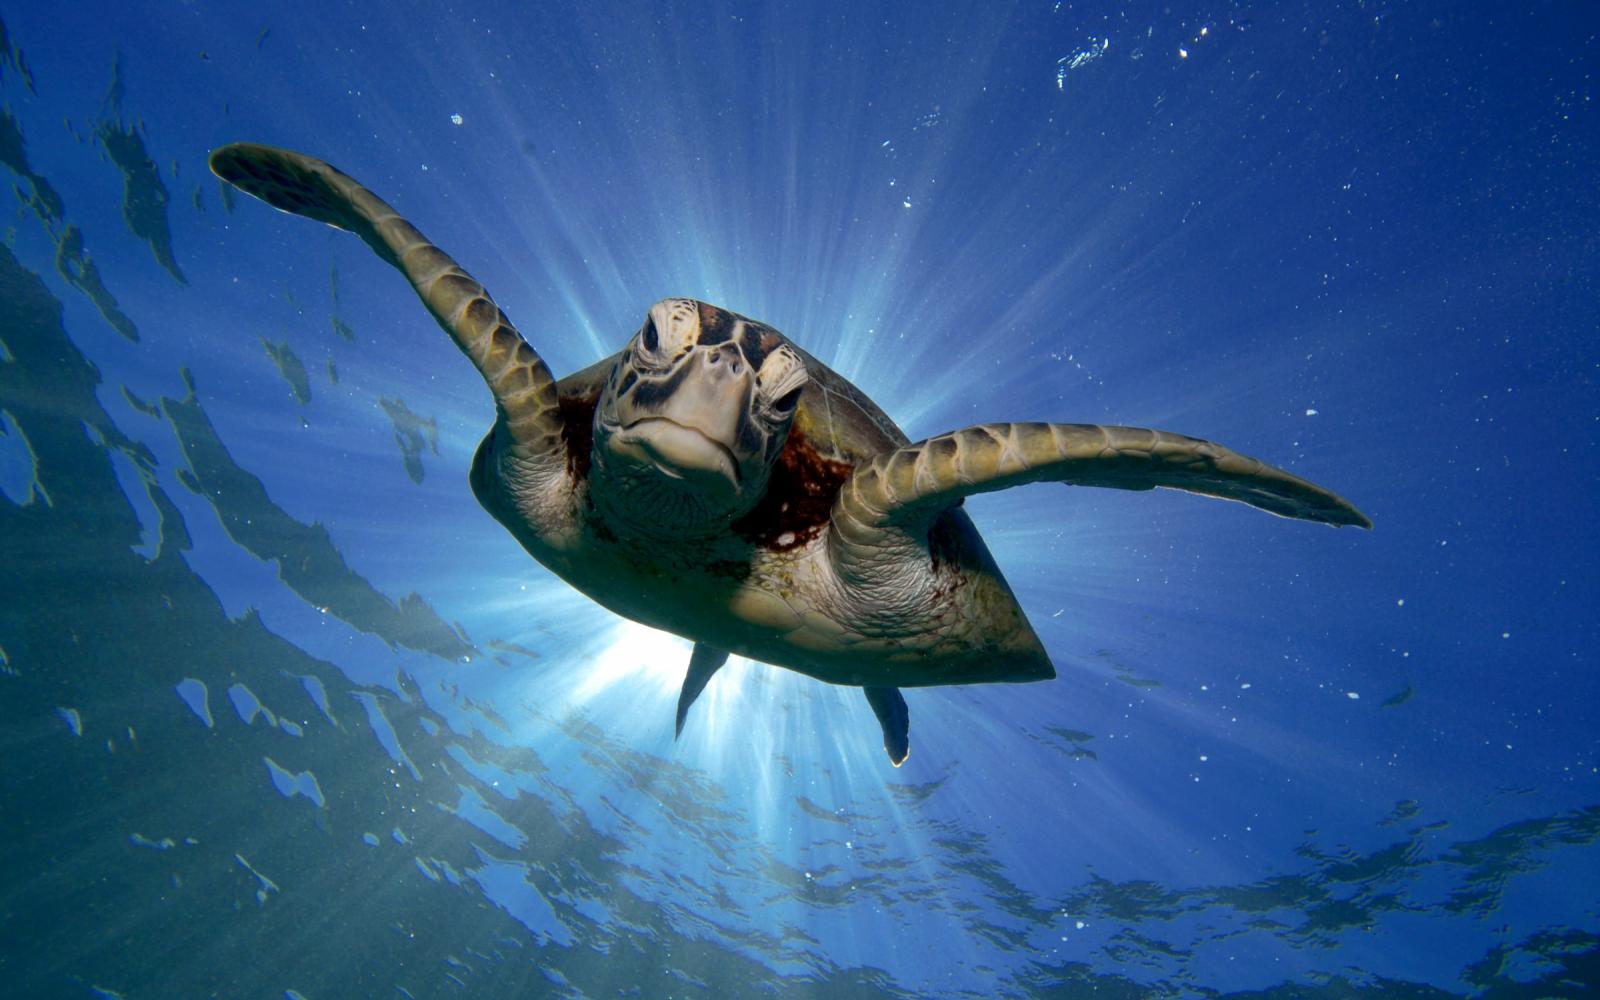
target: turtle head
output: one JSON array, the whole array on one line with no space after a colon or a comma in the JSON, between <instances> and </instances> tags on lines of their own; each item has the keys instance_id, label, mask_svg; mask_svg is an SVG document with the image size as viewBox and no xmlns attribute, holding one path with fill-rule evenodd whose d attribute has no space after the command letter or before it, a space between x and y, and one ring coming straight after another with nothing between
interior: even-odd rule
<instances>
[{"instance_id":1,"label":"turtle head","mask_svg":"<svg viewBox=\"0 0 1600 1000\"><path fill-rule=\"evenodd\" d=\"M666 299L652 306L642 325L622 353L598 400L594 425L594 487L612 515L651 534L720 529L749 510L762 498L774 463L786 439L808 376L800 354L775 330L716 307L689 299Z\"/></svg>"}]
</instances>

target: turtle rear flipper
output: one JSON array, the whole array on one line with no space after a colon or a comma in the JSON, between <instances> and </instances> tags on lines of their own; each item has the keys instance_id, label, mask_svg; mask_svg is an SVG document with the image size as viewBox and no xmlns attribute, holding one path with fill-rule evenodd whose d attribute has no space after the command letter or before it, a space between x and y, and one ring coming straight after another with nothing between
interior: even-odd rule
<instances>
[{"instance_id":1,"label":"turtle rear flipper","mask_svg":"<svg viewBox=\"0 0 1600 1000\"><path fill-rule=\"evenodd\" d=\"M675 724L675 740L681 736L689 709L702 692L711 678L726 662L729 656L728 652L697 642L694 647L677 706Z\"/></svg>"},{"instance_id":2,"label":"turtle rear flipper","mask_svg":"<svg viewBox=\"0 0 1600 1000\"><path fill-rule=\"evenodd\" d=\"M885 749L893 766L900 767L909 756L909 713L903 697L898 689L890 687L864 687L863 691L882 727ZM695 643L676 709L675 740L681 736L690 707L698 698L712 677L727 661L729 653L701 643Z\"/></svg>"},{"instance_id":3,"label":"turtle rear flipper","mask_svg":"<svg viewBox=\"0 0 1600 1000\"><path fill-rule=\"evenodd\" d=\"M1310 482L1209 441L1149 429L1078 424L994 423L963 429L884 453L857 467L840 490L831 513L830 545L844 565L861 562L865 571L881 557L881 549L894 538L923 537L939 513L966 496L1041 481L1137 490L1165 487L1241 502L1283 517L1370 528L1370 520L1346 500Z\"/></svg>"},{"instance_id":4,"label":"turtle rear flipper","mask_svg":"<svg viewBox=\"0 0 1600 1000\"><path fill-rule=\"evenodd\" d=\"M893 766L900 767L909 756L909 712L903 696L896 687L864 687L864 692L879 721L883 731L885 749Z\"/></svg>"},{"instance_id":5,"label":"turtle rear flipper","mask_svg":"<svg viewBox=\"0 0 1600 1000\"><path fill-rule=\"evenodd\" d=\"M257 144L239 143L218 148L208 160L215 175L278 209L319 221L358 234L379 256L402 272L435 319L479 370L499 403L512 454L555 470L563 468L562 418L559 411L556 385L548 367L476 280L385 202L351 178L321 160L295 152Z\"/></svg>"}]
</instances>

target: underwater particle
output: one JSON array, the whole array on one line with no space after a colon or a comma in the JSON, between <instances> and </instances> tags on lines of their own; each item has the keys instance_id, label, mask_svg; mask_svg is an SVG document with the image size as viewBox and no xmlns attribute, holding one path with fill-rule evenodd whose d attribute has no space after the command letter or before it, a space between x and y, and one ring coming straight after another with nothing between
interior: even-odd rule
<instances>
[{"instance_id":1,"label":"underwater particle","mask_svg":"<svg viewBox=\"0 0 1600 1000\"><path fill-rule=\"evenodd\" d=\"M374 847L379 846L379 838L373 833L367 832L362 835L362 841L369 846Z\"/></svg>"},{"instance_id":2,"label":"underwater particle","mask_svg":"<svg viewBox=\"0 0 1600 1000\"><path fill-rule=\"evenodd\" d=\"M1314 408L1307 408L1305 411L1305 416L1309 417L1318 415L1318 410Z\"/></svg>"},{"instance_id":3,"label":"underwater particle","mask_svg":"<svg viewBox=\"0 0 1600 1000\"><path fill-rule=\"evenodd\" d=\"M83 736L83 724L81 715L77 709L66 707L58 707L55 712L66 724L74 736Z\"/></svg>"},{"instance_id":4,"label":"underwater particle","mask_svg":"<svg viewBox=\"0 0 1600 1000\"><path fill-rule=\"evenodd\" d=\"M129 835L129 842L135 845L158 850L170 850L176 846L176 842L170 837L164 837L158 840L148 838L137 831Z\"/></svg>"},{"instance_id":5,"label":"underwater particle","mask_svg":"<svg viewBox=\"0 0 1600 1000\"><path fill-rule=\"evenodd\" d=\"M1067 73L1081 68L1101 58L1109 48L1109 37L1101 39L1090 38L1085 46L1074 52L1057 60L1056 82L1059 90L1063 90Z\"/></svg>"},{"instance_id":6,"label":"underwater particle","mask_svg":"<svg viewBox=\"0 0 1600 1000\"><path fill-rule=\"evenodd\" d=\"M1353 691L1346 691L1346 697L1351 700L1359 700L1360 696L1359 692Z\"/></svg>"},{"instance_id":7,"label":"underwater particle","mask_svg":"<svg viewBox=\"0 0 1600 1000\"><path fill-rule=\"evenodd\" d=\"M463 125L464 121L462 115L458 113L450 114L450 120L454 125L459 126Z\"/></svg>"},{"instance_id":8,"label":"underwater particle","mask_svg":"<svg viewBox=\"0 0 1600 1000\"><path fill-rule=\"evenodd\" d=\"M214 721L208 702L208 693L206 685L198 679L186 677L176 685L175 690L179 696L196 716L209 728L214 728Z\"/></svg>"}]
</instances>

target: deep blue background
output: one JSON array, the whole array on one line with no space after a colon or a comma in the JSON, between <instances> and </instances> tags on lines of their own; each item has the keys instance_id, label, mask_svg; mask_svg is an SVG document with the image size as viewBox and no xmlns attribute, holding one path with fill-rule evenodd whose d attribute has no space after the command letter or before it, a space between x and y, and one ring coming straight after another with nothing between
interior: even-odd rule
<instances>
[{"instance_id":1,"label":"deep blue background","mask_svg":"<svg viewBox=\"0 0 1600 1000\"><path fill-rule=\"evenodd\" d=\"M302 4L10 5L0 87L28 166L61 197L62 214L25 205L37 188L19 172L7 301L24 304L28 270L61 305L67 344L17 309L5 330L3 737L9 871L0 887L0 968L42 994L158 996L175 984L232 995L445 995L453 978L484 995L734 994L1073 995L1094 985L1132 995L1304 989L1577 994L1594 974L1600 899L1600 684L1594 676L1597 353L1596 18L1584 4L1027 4ZM670 720L688 644L618 622L544 573L470 499L465 473L492 409L482 385L399 281L356 240L243 199L229 212L203 158L235 139L286 145L330 160L388 199L483 281L561 375L616 350L656 298L690 294L773 324L868 391L915 438L988 419L1142 424L1212 438L1332 487L1373 517L1374 532L1332 531L1194 497L1028 487L968 503L1062 675L1049 685L911 691L912 760L891 771L858 694L735 660L675 744ZM160 176L178 279L123 213L129 196L107 135L136 135ZM57 263L70 224L141 339L119 336ZM381 398L435 423L414 483ZM425 642L370 609L416 593L436 628ZM287 344L307 373L301 402L262 344ZM176 693L184 677L208 686L209 728ZM206 463L221 456L262 481L256 497ZM78 352L98 369L98 394L69 379ZM325 714L297 678L313 674L332 695ZM283 554L338 551L348 570Z\"/></svg>"}]
</instances>

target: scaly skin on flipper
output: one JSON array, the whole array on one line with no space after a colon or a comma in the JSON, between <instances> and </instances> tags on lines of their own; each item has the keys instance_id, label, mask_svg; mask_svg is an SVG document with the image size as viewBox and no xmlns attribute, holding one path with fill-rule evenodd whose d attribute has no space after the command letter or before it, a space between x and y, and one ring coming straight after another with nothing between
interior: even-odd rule
<instances>
[{"instance_id":1,"label":"scaly skin on flipper","mask_svg":"<svg viewBox=\"0 0 1600 1000\"><path fill-rule=\"evenodd\" d=\"M319 221L358 234L380 257L403 273L432 315L483 375L501 409L510 455L529 462L531 472L557 474L562 467L562 425L555 382L548 367L476 281L391 207L351 178L321 160L286 150L250 143L236 143L213 151L209 164L215 175L278 209Z\"/></svg>"},{"instance_id":2,"label":"scaly skin on flipper","mask_svg":"<svg viewBox=\"0 0 1600 1000\"><path fill-rule=\"evenodd\" d=\"M1348 502L1319 486L1208 441L1150 429L1077 424L991 423L952 432L885 453L858 467L842 488L832 510L830 544L847 569L864 548L870 550L898 530L914 536L927 530L939 513L966 496L1041 481L1136 490L1164 487L1242 502L1283 517L1370 528L1372 523Z\"/></svg>"}]
</instances>

